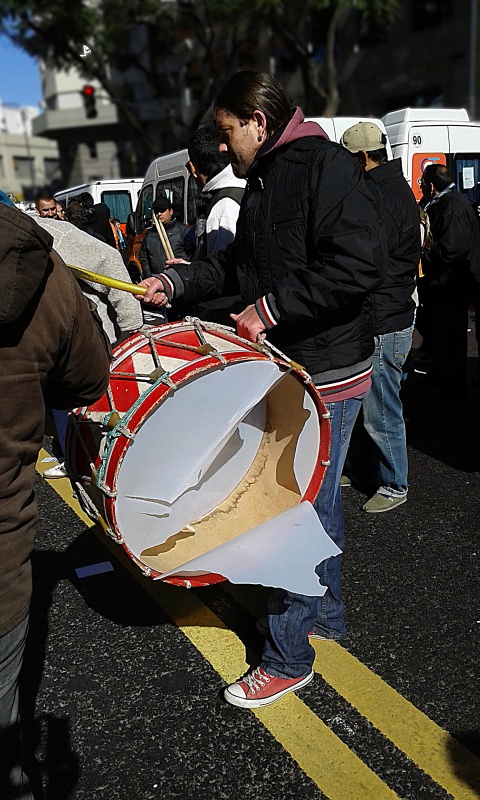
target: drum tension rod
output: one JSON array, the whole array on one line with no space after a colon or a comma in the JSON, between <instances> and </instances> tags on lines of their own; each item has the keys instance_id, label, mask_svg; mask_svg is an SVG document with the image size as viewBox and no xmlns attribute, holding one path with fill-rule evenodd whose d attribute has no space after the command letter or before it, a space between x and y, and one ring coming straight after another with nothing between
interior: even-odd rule
<instances>
[{"instance_id":1,"label":"drum tension rod","mask_svg":"<svg viewBox=\"0 0 480 800\"><path fill-rule=\"evenodd\" d=\"M160 361L155 345L155 341L152 334L148 330L144 330L143 333L149 342L153 360L156 368L149 374L149 380L155 383L161 381L167 384L170 388L175 389L175 385L171 380L168 371L164 369Z\"/></svg>"},{"instance_id":2,"label":"drum tension rod","mask_svg":"<svg viewBox=\"0 0 480 800\"><path fill-rule=\"evenodd\" d=\"M200 322L197 318L193 317L187 320L194 324L194 328L200 342L200 346L197 348L197 352L202 355L211 355L211 356L219 359L223 365L227 364L226 358L208 342L201 327Z\"/></svg>"}]
</instances>

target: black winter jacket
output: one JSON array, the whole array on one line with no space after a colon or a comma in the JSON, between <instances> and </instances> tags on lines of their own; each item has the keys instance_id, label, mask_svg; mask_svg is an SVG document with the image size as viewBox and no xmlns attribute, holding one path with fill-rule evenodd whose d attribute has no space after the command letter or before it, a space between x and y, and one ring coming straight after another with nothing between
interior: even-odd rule
<instances>
[{"instance_id":1,"label":"black winter jacket","mask_svg":"<svg viewBox=\"0 0 480 800\"><path fill-rule=\"evenodd\" d=\"M368 177L375 182L383 196L385 213L385 221L388 249L388 265L386 277L381 286L370 296L369 303L374 322L374 333L378 335L404 330L413 324L415 307L412 297L415 287L415 279L421 252L420 221L419 209L414 196L403 175L401 163L402 159L398 158L379 165L367 172Z\"/></svg>"},{"instance_id":2,"label":"black winter jacket","mask_svg":"<svg viewBox=\"0 0 480 800\"><path fill-rule=\"evenodd\" d=\"M142 242L139 257L144 278L159 274L165 267L166 255L158 234L154 226L145 236ZM188 260L183 244L184 238L189 229L186 224L173 220L164 226L175 258L182 258Z\"/></svg>"},{"instance_id":3,"label":"black winter jacket","mask_svg":"<svg viewBox=\"0 0 480 800\"><path fill-rule=\"evenodd\" d=\"M240 211L235 242L225 251L186 268L177 265L166 272L176 296L189 300L208 299L225 294L235 294L235 281L246 306L254 303L268 330L268 340L306 368L317 385L344 382L368 368L373 350L373 328L367 315L362 312L366 296L382 282L386 268L386 246L379 217L382 200L374 184L366 180L357 159L342 147L322 138L324 134L301 136L303 114L298 110L286 129L291 138L284 143L285 131L268 140L259 151L247 174L248 183ZM262 312L260 301L268 305L269 319ZM299 114L301 119L296 129L294 123Z\"/></svg>"},{"instance_id":4,"label":"black winter jacket","mask_svg":"<svg viewBox=\"0 0 480 800\"><path fill-rule=\"evenodd\" d=\"M464 293L468 290L469 274L480 287L480 230L475 212L467 198L461 193L453 188L429 204L426 208L430 223L433 244L422 256L422 266L426 281L432 288L444 290L453 293Z\"/></svg>"}]
</instances>

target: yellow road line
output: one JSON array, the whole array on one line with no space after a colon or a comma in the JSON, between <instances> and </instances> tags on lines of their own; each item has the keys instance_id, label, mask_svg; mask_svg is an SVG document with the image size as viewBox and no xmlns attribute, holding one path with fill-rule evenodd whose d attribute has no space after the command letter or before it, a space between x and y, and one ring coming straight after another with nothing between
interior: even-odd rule
<instances>
[{"instance_id":1,"label":"yellow road line","mask_svg":"<svg viewBox=\"0 0 480 800\"><path fill-rule=\"evenodd\" d=\"M477 800L480 796L480 760L422 712L387 684L367 667L335 642L312 642L316 653L314 668L329 684L437 783L457 800Z\"/></svg>"},{"instance_id":2,"label":"yellow road line","mask_svg":"<svg viewBox=\"0 0 480 800\"><path fill-rule=\"evenodd\" d=\"M480 760L422 712L386 683L382 679L335 642L312 641L316 654L314 668L335 691L352 705L401 751L451 795L459 800L480 800ZM230 584L228 588L229 593L254 616L258 615L258 608L262 603L264 592L256 587L252 592Z\"/></svg>"},{"instance_id":3,"label":"yellow road line","mask_svg":"<svg viewBox=\"0 0 480 800\"><path fill-rule=\"evenodd\" d=\"M254 710L255 715L306 773L331 800L357 800L365 798L369 800L398 800L398 796L367 766L295 695L291 694L269 707ZM143 578L140 571L126 555L123 550L100 531L83 513L74 499L67 479L57 479L51 482L51 486L74 511L96 532L103 543L131 573L155 601L181 630L227 684L244 673L247 668L244 645L212 611L187 590ZM36 466L42 473L45 467L40 464ZM49 455L42 451L40 458ZM239 709L238 714L246 713Z\"/></svg>"},{"instance_id":4,"label":"yellow road line","mask_svg":"<svg viewBox=\"0 0 480 800\"><path fill-rule=\"evenodd\" d=\"M334 642L313 642L316 653L314 668L335 691L354 707L414 763L457 800L480 800L480 760L343 648ZM142 578L140 571L118 546L99 531L99 537L199 650L226 682L231 682L245 671L244 647L217 617L187 591ZM335 794L335 788L326 789L331 769L324 769L330 750L335 750L335 759L342 761L344 744L337 753L339 740L297 697L290 695L272 706L254 712L307 773L331 799L358 798L358 794ZM252 587L247 593L244 588L226 584L231 595L255 616L266 592L262 588ZM51 485L63 499L87 525L94 526L73 497L69 480L56 479ZM364 773L348 760L346 775L355 775L354 790ZM301 718L301 724L295 724L293 737L290 723L283 720L291 715L296 719ZM313 756L305 758L313 746L315 753L322 752L322 763L318 764ZM365 794L373 799L396 796L382 783L390 794ZM332 767L335 783L342 786L342 792L347 791L344 782L339 779L337 771ZM286 715L284 709L292 703L301 705ZM37 469L41 473L49 466L38 463ZM47 457L46 451L41 451L40 458ZM346 748L348 754L355 759L354 755ZM370 770L357 759L364 769Z\"/></svg>"}]
</instances>

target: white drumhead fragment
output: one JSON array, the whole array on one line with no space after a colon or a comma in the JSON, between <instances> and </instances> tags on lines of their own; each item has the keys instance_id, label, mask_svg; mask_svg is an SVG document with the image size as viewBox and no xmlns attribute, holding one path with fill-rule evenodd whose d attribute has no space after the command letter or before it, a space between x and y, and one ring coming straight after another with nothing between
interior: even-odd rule
<instances>
[{"instance_id":1,"label":"white drumhead fragment","mask_svg":"<svg viewBox=\"0 0 480 800\"><path fill-rule=\"evenodd\" d=\"M311 504L304 500L292 509L188 562L178 569L162 575L162 579L172 576L189 577L207 572L219 573L234 584L258 584L269 587L281 587L289 591L308 596L323 596L326 590L320 583L315 571L316 566L327 558L339 555L341 551L328 536Z\"/></svg>"}]
</instances>

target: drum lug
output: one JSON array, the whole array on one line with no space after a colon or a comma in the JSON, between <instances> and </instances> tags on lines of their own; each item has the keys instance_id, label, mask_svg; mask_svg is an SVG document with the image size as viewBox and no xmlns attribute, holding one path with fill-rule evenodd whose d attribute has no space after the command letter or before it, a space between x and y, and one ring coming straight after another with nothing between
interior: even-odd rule
<instances>
[{"instance_id":1,"label":"drum lug","mask_svg":"<svg viewBox=\"0 0 480 800\"><path fill-rule=\"evenodd\" d=\"M122 434L127 438L132 440L135 438L135 434L130 432L130 431L122 422L122 418L118 412L114 409L110 414L105 416L103 424L109 430L108 437L115 438Z\"/></svg>"},{"instance_id":2,"label":"drum lug","mask_svg":"<svg viewBox=\"0 0 480 800\"><path fill-rule=\"evenodd\" d=\"M154 371L149 375L149 379L154 383L164 383L169 386L172 390L176 390L176 386L171 379L169 373L159 364Z\"/></svg>"},{"instance_id":3,"label":"drum lug","mask_svg":"<svg viewBox=\"0 0 480 800\"><path fill-rule=\"evenodd\" d=\"M112 411L105 423L107 428L110 430L113 430L121 419L120 414L116 411Z\"/></svg>"}]
</instances>

